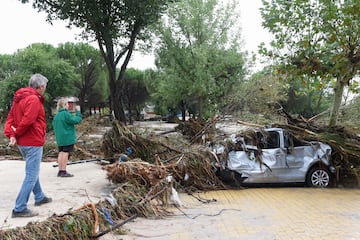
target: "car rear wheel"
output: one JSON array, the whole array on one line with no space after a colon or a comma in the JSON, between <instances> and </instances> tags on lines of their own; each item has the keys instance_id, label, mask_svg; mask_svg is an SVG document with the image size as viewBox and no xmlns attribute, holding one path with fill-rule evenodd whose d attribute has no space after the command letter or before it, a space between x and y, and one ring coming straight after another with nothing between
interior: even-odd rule
<instances>
[{"instance_id":1,"label":"car rear wheel","mask_svg":"<svg viewBox=\"0 0 360 240\"><path fill-rule=\"evenodd\" d=\"M324 188L329 187L332 185L333 179L332 175L330 173L326 168L317 166L317 167L312 168L308 173L306 182L309 187L317 187Z\"/></svg>"}]
</instances>

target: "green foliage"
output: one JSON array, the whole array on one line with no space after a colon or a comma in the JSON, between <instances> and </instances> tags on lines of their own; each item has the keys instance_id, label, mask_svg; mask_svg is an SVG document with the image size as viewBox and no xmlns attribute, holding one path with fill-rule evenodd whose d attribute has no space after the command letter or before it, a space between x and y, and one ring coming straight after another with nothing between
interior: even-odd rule
<instances>
[{"instance_id":1,"label":"green foliage","mask_svg":"<svg viewBox=\"0 0 360 240\"><path fill-rule=\"evenodd\" d=\"M87 106L94 106L99 105L99 101L100 102L100 106L105 107L105 104L108 108L109 91L108 78L108 74L106 70L103 66L100 72L99 73L98 79L95 84L90 90L88 94L88 102Z\"/></svg>"},{"instance_id":2,"label":"green foliage","mask_svg":"<svg viewBox=\"0 0 360 240\"><path fill-rule=\"evenodd\" d=\"M160 71L157 81L156 92L152 96L165 102L168 108L180 108L183 112L184 108L189 108L194 102L198 104L196 108L200 117L209 117L216 113L221 107L221 99L229 93L231 89L245 74L245 55L240 50L240 39L238 29L238 17L235 13L235 1L228 5L222 5L216 0L204 1L200 0L192 1L186 0L178 3L171 7L159 30L160 41L156 53L157 57L156 64Z\"/></svg>"},{"instance_id":3,"label":"green foliage","mask_svg":"<svg viewBox=\"0 0 360 240\"><path fill-rule=\"evenodd\" d=\"M56 49L50 45L46 44L33 44L11 56L11 62L7 64L1 65L2 71L7 73L5 78L0 83L0 93L2 96L0 103L1 104L0 108L4 110L3 114L6 115L12 101L13 95L17 89L28 86L28 82L31 75L35 73L40 73L47 77L49 81L47 85L47 89L45 93L45 98L46 100L44 104L48 116L51 115L51 111L52 101L55 97L63 95L70 95L74 93L74 87L73 89L74 82L77 76L74 71L74 69L68 62L58 58L56 53Z\"/></svg>"},{"instance_id":4,"label":"green foliage","mask_svg":"<svg viewBox=\"0 0 360 240\"><path fill-rule=\"evenodd\" d=\"M289 83L288 86L287 96L288 96L287 100L282 102L282 106L286 109L287 112L295 114L299 114L307 118L318 114L324 111L329 109L332 103L333 95L328 91L321 89L314 88L311 84L305 84L301 81L297 81L295 79Z\"/></svg>"},{"instance_id":5,"label":"green foliage","mask_svg":"<svg viewBox=\"0 0 360 240\"><path fill-rule=\"evenodd\" d=\"M135 114L138 121L141 117L140 114L145 105L145 101L149 99L149 94L146 87L145 82L144 72L142 71L130 68L126 70L125 76L125 80L124 82L126 91L123 96L124 102L129 112L129 116L132 116L132 111L135 111ZM131 124L132 122L132 118L129 118Z\"/></svg>"},{"instance_id":6,"label":"green foliage","mask_svg":"<svg viewBox=\"0 0 360 240\"><path fill-rule=\"evenodd\" d=\"M339 116L339 120L338 120L342 125L355 129L357 133L358 132L360 131L360 121L359 123L360 115L360 110L359 112L360 106L360 98L358 97L356 97L348 104L342 107Z\"/></svg>"},{"instance_id":7,"label":"green foliage","mask_svg":"<svg viewBox=\"0 0 360 240\"><path fill-rule=\"evenodd\" d=\"M286 101L287 97L287 85L278 80L275 76L272 75L268 68L251 76L249 80L239 83L234 89L233 93L227 98L227 104L224 109L224 114L229 113L233 114L235 112L257 114L261 114L266 117L270 116L274 114L275 110L279 108L281 102Z\"/></svg>"},{"instance_id":8,"label":"green foliage","mask_svg":"<svg viewBox=\"0 0 360 240\"><path fill-rule=\"evenodd\" d=\"M2 81L0 83L0 93L2 97L3 98L0 98L1 109L3 109L3 118L5 119L7 114L10 109L11 103L15 92L18 88L23 87L28 85L29 75L24 73L17 73L19 74L14 74L6 78Z\"/></svg>"},{"instance_id":9,"label":"green foliage","mask_svg":"<svg viewBox=\"0 0 360 240\"><path fill-rule=\"evenodd\" d=\"M16 69L14 69L15 65L14 67L13 60L12 62L13 56L11 55L6 54L4 55L0 55L0 83L13 73Z\"/></svg>"},{"instance_id":10,"label":"green foliage","mask_svg":"<svg viewBox=\"0 0 360 240\"><path fill-rule=\"evenodd\" d=\"M116 0L102 1L68 0L61 1L34 0L33 7L48 14L48 19L50 22L55 19L68 20L69 25L78 27L84 30L82 36L98 42L100 50L106 64L109 75L109 85L111 106L114 111L115 118L124 122L126 121L123 102L121 97L124 93L123 83L126 69L131 57L137 42L139 47L144 43L149 40L151 25L157 22L169 3L174 2L170 0L154 0L120 1ZM117 76L116 69L121 59L123 61ZM26 0L20 0L24 3L30 1ZM146 44L142 46L146 48Z\"/></svg>"},{"instance_id":11,"label":"green foliage","mask_svg":"<svg viewBox=\"0 0 360 240\"><path fill-rule=\"evenodd\" d=\"M58 96L65 94L69 95L74 93L73 85L75 80L77 76L74 72L74 68L68 62L58 58L57 55L56 50L53 46L46 44L33 44L28 47L16 53L16 66L19 71L25 73L23 76L27 73L27 79L34 73L40 73L47 77L49 80L47 87L46 96L48 100L51 100Z\"/></svg>"},{"instance_id":12,"label":"green foliage","mask_svg":"<svg viewBox=\"0 0 360 240\"><path fill-rule=\"evenodd\" d=\"M140 34L136 37L143 39L148 36L144 27L154 23L158 20L159 16L166 8L167 4L174 1L166 0L149 0L127 1L117 1L113 0L107 1L94 1L76 0L54 1L50 2L46 0L35 0L32 4L35 9L48 13L48 22L59 19L64 20L70 20L68 23L69 26L75 26L84 29L82 35L85 37L105 42L110 41L115 43L114 48L118 44L122 45L121 41L128 39L135 25L141 29L145 35ZM24 3L30 0L19 0Z\"/></svg>"},{"instance_id":13,"label":"green foliage","mask_svg":"<svg viewBox=\"0 0 360 240\"><path fill-rule=\"evenodd\" d=\"M330 125L334 125L340 108L344 87L352 84L354 77L357 76L360 68L360 30L358 10L360 9L360 2L355 0L341 1L324 0L312 1L299 0L289 1L277 0L267 1L263 0L263 7L261 11L263 19L262 25L269 30L274 36L270 50L263 45L262 54L270 57L278 68L280 75L292 80L294 78L288 78L289 75L298 80L302 79L305 84L312 84L310 92L316 90L327 91L326 87L331 87L334 91L334 101L331 112ZM350 89L356 89L351 86Z\"/></svg>"},{"instance_id":14,"label":"green foliage","mask_svg":"<svg viewBox=\"0 0 360 240\"><path fill-rule=\"evenodd\" d=\"M166 103L162 97L162 96L158 91L158 87L160 84L162 80L163 74L162 74L158 71L156 71L152 69L148 69L144 71L144 82L147 90L150 96L149 102L150 102L155 105L155 109L154 109L156 113L163 116L168 114L170 108L171 109L175 109L171 107L170 107L168 103Z\"/></svg>"},{"instance_id":15,"label":"green foliage","mask_svg":"<svg viewBox=\"0 0 360 240\"><path fill-rule=\"evenodd\" d=\"M105 101L108 94L107 88L104 88L104 82L106 85L106 78L104 78L104 74L100 74L104 71L103 64L103 60L99 51L93 47L87 44L81 43L73 44L75 43L67 43L59 45L57 49L57 53L61 58L66 60L71 63L79 77L78 77L74 83L74 87L76 88L77 92L76 96L79 96L80 105L83 112L86 107L98 106ZM102 81L102 83L96 83Z\"/></svg>"}]
</instances>

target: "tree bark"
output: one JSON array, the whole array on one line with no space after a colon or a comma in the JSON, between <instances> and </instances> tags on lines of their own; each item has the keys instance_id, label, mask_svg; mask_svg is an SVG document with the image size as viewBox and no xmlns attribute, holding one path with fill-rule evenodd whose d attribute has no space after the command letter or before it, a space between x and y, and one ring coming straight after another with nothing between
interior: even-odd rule
<instances>
[{"instance_id":1,"label":"tree bark","mask_svg":"<svg viewBox=\"0 0 360 240\"><path fill-rule=\"evenodd\" d=\"M113 103L115 118L120 121L126 124L126 117L125 113L124 102L122 96L123 95L125 90L124 87L124 82L125 72L127 68L129 62L135 45L136 38L138 34L140 31L140 25L136 23L135 22L134 27L134 28L131 35L130 40L128 45L123 52L126 55L121 67L120 70L117 80L114 80L114 85L114 90L111 90L114 95L114 101ZM119 57L123 54L120 54L114 63L115 67L114 68L116 69L117 62L121 59ZM114 69L114 79L116 78L116 74Z\"/></svg>"},{"instance_id":2,"label":"tree bark","mask_svg":"<svg viewBox=\"0 0 360 240\"><path fill-rule=\"evenodd\" d=\"M198 117L201 119L203 119L204 111L203 113L204 107L204 101L203 97L199 97L198 100Z\"/></svg>"},{"instance_id":3,"label":"tree bark","mask_svg":"<svg viewBox=\"0 0 360 240\"><path fill-rule=\"evenodd\" d=\"M331 114L329 124L330 128L331 127L335 126L337 123L337 119L339 112L342 100L342 97L344 89L344 81L340 81L342 80L338 77L336 81L336 84L334 90L334 99Z\"/></svg>"}]
</instances>

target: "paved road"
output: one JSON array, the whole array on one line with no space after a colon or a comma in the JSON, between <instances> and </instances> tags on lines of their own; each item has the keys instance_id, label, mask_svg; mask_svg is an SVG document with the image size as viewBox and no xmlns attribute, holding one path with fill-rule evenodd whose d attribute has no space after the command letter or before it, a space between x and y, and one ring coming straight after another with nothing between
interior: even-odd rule
<instances>
[{"instance_id":1,"label":"paved road","mask_svg":"<svg viewBox=\"0 0 360 240\"><path fill-rule=\"evenodd\" d=\"M173 208L174 215L166 219L154 220L137 218L134 222L126 224L125 229L131 231L126 235L109 235L101 239L108 240L112 239L133 240L162 240L213 239L232 240L239 239L243 240L270 239L274 240L305 239L334 239L352 239L360 239L360 189L320 189L296 187L284 188L252 188L237 190L216 191L192 195L179 194L183 205L180 209Z\"/></svg>"}]
</instances>

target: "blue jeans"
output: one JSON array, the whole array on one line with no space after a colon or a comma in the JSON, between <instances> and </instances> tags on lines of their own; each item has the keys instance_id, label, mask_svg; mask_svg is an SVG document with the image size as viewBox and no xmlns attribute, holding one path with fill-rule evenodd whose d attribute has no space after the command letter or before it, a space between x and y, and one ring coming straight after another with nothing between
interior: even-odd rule
<instances>
[{"instance_id":1,"label":"blue jeans","mask_svg":"<svg viewBox=\"0 0 360 240\"><path fill-rule=\"evenodd\" d=\"M33 192L35 198L35 202L41 201L45 196L41 188L39 177L40 167L43 151L43 147L27 146L18 146L19 149L26 163L25 170L25 177L22 184L20 191L18 194L14 210L16 212L21 212L27 209L27 205L31 192Z\"/></svg>"}]
</instances>

